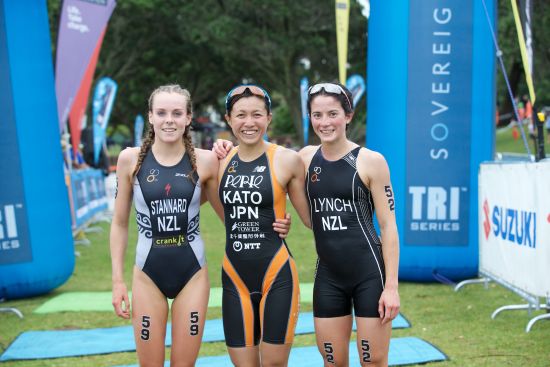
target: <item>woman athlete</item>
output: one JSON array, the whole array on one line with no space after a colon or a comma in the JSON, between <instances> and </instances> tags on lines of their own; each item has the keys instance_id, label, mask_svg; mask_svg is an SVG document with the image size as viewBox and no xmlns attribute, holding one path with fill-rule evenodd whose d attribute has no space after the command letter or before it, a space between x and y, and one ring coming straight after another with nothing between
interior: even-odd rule
<instances>
[{"instance_id":1,"label":"woman athlete","mask_svg":"<svg viewBox=\"0 0 550 367\"><path fill-rule=\"evenodd\" d=\"M220 168L219 195L224 208L226 232L226 248L222 271L223 299L222 306L225 337L231 359L236 366L286 366L298 316L299 302L298 278L294 261L286 244L270 227L274 219L285 217L286 199L287 193L304 223L309 227L309 216L306 197L303 190L304 180L304 169L302 161L296 152L267 142L263 138L272 117L270 97L264 89L254 85L241 85L231 90L226 99L226 119L239 143L238 148L234 148L222 162Z\"/></svg>"},{"instance_id":2,"label":"woman athlete","mask_svg":"<svg viewBox=\"0 0 550 367\"><path fill-rule=\"evenodd\" d=\"M395 219L395 204L388 166L382 155L351 142L346 135L346 129L353 116L352 94L344 86L334 83L321 83L311 87L308 92L308 110L314 131L321 141L321 146L306 146L299 152L306 168L306 190L318 257L313 296L314 319L318 348L324 359L325 366L349 366L349 344L352 327L352 307L355 315L357 327L357 344L361 366L387 366L391 323L399 312L400 302L398 292L398 264L399 252L398 237ZM217 141L214 148L219 158L232 146L227 141ZM372 223L375 213L381 233L381 242Z\"/></svg>"},{"instance_id":3,"label":"woman athlete","mask_svg":"<svg viewBox=\"0 0 550 367\"><path fill-rule=\"evenodd\" d=\"M300 154L307 168L306 185L318 258L313 301L316 336L318 347L325 360L325 365L349 366L348 352L352 323L351 311L353 307L357 326L357 345L361 366L387 366L389 343L391 332L391 322L399 313L398 276L398 237L395 219L395 204L388 166L382 155L351 142L346 135L346 129L353 116L352 94L343 85L332 83L315 84L309 89L307 104L313 129L321 142L321 146L309 146L302 149ZM381 233L381 242L372 222L375 213Z\"/></svg>"},{"instance_id":4,"label":"woman athlete","mask_svg":"<svg viewBox=\"0 0 550 367\"><path fill-rule=\"evenodd\" d=\"M176 84L158 87L149 97L149 130L141 148L128 148L120 153L117 168L117 193L110 237L112 264L112 302L117 316L130 319L130 304L123 274L124 260L128 239L128 220L133 198L136 211L136 218L139 231L132 285L132 320L139 362L141 366L163 366L165 354L165 336L169 310L167 298L173 299L171 319L172 325L172 347L170 359L171 366L194 366L200 347L209 294L209 285L204 248L199 229L199 212L202 191L223 221L223 209L217 195L218 160L212 152L193 147L189 130L192 118L192 104L189 92ZM273 226L277 231L288 232L284 222Z\"/></svg>"}]
</instances>

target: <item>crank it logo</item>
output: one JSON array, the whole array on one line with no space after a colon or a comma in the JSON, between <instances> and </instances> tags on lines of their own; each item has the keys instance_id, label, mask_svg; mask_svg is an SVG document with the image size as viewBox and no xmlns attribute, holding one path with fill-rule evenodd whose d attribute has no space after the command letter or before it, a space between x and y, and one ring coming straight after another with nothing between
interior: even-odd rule
<instances>
[{"instance_id":1,"label":"crank it logo","mask_svg":"<svg viewBox=\"0 0 550 367\"><path fill-rule=\"evenodd\" d=\"M491 208L486 198L483 203L483 227L486 240L493 234L496 239L504 240L509 243L530 248L537 248L537 213L530 211L520 210L516 208L508 208L496 205Z\"/></svg>"},{"instance_id":2,"label":"crank it logo","mask_svg":"<svg viewBox=\"0 0 550 367\"><path fill-rule=\"evenodd\" d=\"M436 231L453 232L460 231L460 196L468 191L466 187L454 187L446 188L439 186L409 186L409 194L411 195L412 207L410 229L412 231Z\"/></svg>"},{"instance_id":3,"label":"crank it logo","mask_svg":"<svg viewBox=\"0 0 550 367\"><path fill-rule=\"evenodd\" d=\"M18 238L18 234L16 216L16 211L19 211L23 209L22 204L14 204L8 205L0 206L0 250L6 250L15 249L20 247L20 243Z\"/></svg>"}]
</instances>

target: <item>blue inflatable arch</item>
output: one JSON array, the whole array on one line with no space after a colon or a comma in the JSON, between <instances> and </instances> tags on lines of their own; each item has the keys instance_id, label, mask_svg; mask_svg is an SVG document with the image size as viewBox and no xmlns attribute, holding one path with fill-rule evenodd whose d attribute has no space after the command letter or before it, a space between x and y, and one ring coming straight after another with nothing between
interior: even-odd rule
<instances>
[{"instance_id":1,"label":"blue inflatable arch","mask_svg":"<svg viewBox=\"0 0 550 367\"><path fill-rule=\"evenodd\" d=\"M494 158L495 53L486 15L481 1L402 0L396 1L372 0L369 23L367 76L368 86L367 147L380 152L385 156L390 167L396 200L396 212L400 238L400 279L415 281L432 281L439 275L455 280L478 276L478 232L477 175L480 162ZM490 19L495 20L496 0L486 0Z\"/></svg>"},{"instance_id":2,"label":"blue inflatable arch","mask_svg":"<svg viewBox=\"0 0 550 367\"><path fill-rule=\"evenodd\" d=\"M12 299L32 296L45 293L64 283L71 276L74 266L74 253L67 188L64 181L63 166L55 97L51 48L46 1L41 0L23 1L0 0L0 109L2 116L0 128L0 170L2 177L0 196L0 298Z\"/></svg>"}]
</instances>

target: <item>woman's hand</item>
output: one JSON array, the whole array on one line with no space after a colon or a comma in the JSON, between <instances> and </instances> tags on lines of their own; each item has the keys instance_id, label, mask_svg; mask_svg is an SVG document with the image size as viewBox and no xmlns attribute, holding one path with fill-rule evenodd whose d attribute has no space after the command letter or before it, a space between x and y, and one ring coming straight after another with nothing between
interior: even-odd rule
<instances>
[{"instance_id":1,"label":"woman's hand","mask_svg":"<svg viewBox=\"0 0 550 367\"><path fill-rule=\"evenodd\" d=\"M290 213L286 213L284 218L276 219L274 223L273 222L273 227L274 231L278 233L280 238L282 238L282 239L286 238L289 232L291 224L291 217Z\"/></svg>"},{"instance_id":2,"label":"woman's hand","mask_svg":"<svg viewBox=\"0 0 550 367\"><path fill-rule=\"evenodd\" d=\"M217 156L219 160L221 160L225 158L229 152L233 148L233 144L231 141L222 139L217 139L214 143L212 149L212 150Z\"/></svg>"},{"instance_id":3,"label":"woman's hand","mask_svg":"<svg viewBox=\"0 0 550 367\"><path fill-rule=\"evenodd\" d=\"M130 301L129 301L127 288L124 282L117 282L113 284L112 297L112 304L114 308L115 314L120 317L126 319L130 319Z\"/></svg>"},{"instance_id":4,"label":"woman's hand","mask_svg":"<svg viewBox=\"0 0 550 367\"><path fill-rule=\"evenodd\" d=\"M397 317L400 309L400 300L398 292L396 288L392 288L386 287L382 293L379 301L379 305L378 309L380 317L382 320L382 324L389 322Z\"/></svg>"}]
</instances>

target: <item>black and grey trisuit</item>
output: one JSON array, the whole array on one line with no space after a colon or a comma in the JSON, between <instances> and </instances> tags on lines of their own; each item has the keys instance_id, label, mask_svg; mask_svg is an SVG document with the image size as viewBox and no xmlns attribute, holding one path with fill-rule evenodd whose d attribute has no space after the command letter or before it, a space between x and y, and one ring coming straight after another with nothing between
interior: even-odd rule
<instances>
[{"instance_id":1,"label":"black and grey trisuit","mask_svg":"<svg viewBox=\"0 0 550 367\"><path fill-rule=\"evenodd\" d=\"M356 162L361 147L357 147L337 161L329 161L324 158L319 147L308 168L306 179L306 191L309 202L313 229L318 257L318 263L315 277L313 306L315 317L335 317L349 315L353 306L356 317L378 317L378 303L385 281L384 265L381 250L381 243L373 225L374 205L370 190L364 184L358 174Z\"/></svg>"},{"instance_id":2,"label":"black and grey trisuit","mask_svg":"<svg viewBox=\"0 0 550 367\"><path fill-rule=\"evenodd\" d=\"M134 181L134 201L136 212L136 217L139 233L136 254L136 266L149 276L166 297L175 298L195 273L205 265L204 245L199 233L199 214L201 191L200 181L197 173L193 172L193 178L189 177L192 167L188 155L184 154L180 162L173 166L164 166L157 162L151 150L149 150Z\"/></svg>"}]
</instances>

